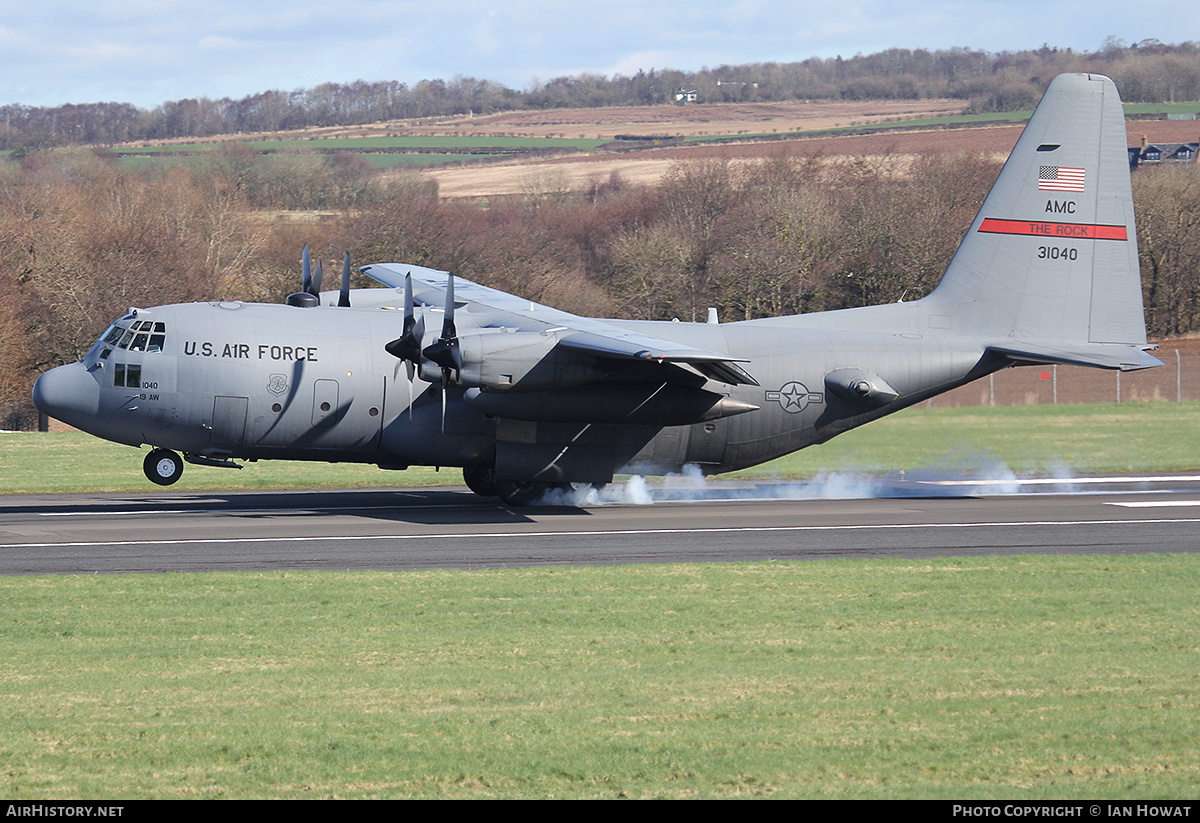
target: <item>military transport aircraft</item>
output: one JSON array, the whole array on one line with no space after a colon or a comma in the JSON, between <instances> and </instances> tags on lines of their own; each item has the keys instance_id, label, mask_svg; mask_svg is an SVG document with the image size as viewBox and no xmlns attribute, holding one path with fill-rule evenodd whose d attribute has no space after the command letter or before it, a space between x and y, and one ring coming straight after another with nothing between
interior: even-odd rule
<instances>
[{"instance_id":1,"label":"military transport aircraft","mask_svg":"<svg viewBox=\"0 0 1200 823\"><path fill-rule=\"evenodd\" d=\"M211 302L128 310L79 362L47 371L32 391L40 411L97 436L133 446L151 445L143 464L149 479L164 486L178 480L185 460L201 465L240 467L234 460L281 459L371 463L388 470L420 465L461 467L471 490L515 504L534 502L550 487L574 483L607 484L616 472L665 473L693 463L708 474L748 467L819 442L1008 366L1059 363L1128 370L1161 365L1147 350L1122 105L1111 79L1076 73L1053 80L939 284L929 296L912 302L729 323L698 323L627 321L579 317L428 268L394 263L376 263L359 269L388 288L350 290L348 256L339 291L323 293L305 258L303 289L283 305Z\"/></svg>"}]
</instances>

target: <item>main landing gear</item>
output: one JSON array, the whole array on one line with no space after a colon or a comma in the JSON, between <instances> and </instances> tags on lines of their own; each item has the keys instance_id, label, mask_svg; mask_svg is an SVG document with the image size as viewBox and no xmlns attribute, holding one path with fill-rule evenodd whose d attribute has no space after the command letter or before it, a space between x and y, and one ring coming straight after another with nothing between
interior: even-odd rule
<instances>
[{"instance_id":1,"label":"main landing gear","mask_svg":"<svg viewBox=\"0 0 1200 823\"><path fill-rule=\"evenodd\" d=\"M497 480L493 468L467 467L463 471L464 481L470 490L483 497L500 497L504 502L514 506L523 506L532 504L544 495L554 484L530 481Z\"/></svg>"},{"instance_id":2,"label":"main landing gear","mask_svg":"<svg viewBox=\"0 0 1200 823\"><path fill-rule=\"evenodd\" d=\"M179 479L183 471L183 458L175 452L167 449L155 448L150 451L144 459L143 466L144 472L148 479L157 484L165 486L173 484Z\"/></svg>"},{"instance_id":3,"label":"main landing gear","mask_svg":"<svg viewBox=\"0 0 1200 823\"><path fill-rule=\"evenodd\" d=\"M463 469L464 481L470 490L483 497L498 497L504 502L512 506L525 506L535 504L551 490L574 491L580 488L581 484L569 483L554 483L535 481L523 481L496 479L493 468L467 467Z\"/></svg>"}]
</instances>

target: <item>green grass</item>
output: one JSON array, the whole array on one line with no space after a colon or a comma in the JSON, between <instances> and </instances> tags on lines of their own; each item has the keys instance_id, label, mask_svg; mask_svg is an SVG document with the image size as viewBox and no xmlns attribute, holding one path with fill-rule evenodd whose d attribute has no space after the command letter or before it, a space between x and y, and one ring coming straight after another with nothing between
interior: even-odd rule
<instances>
[{"instance_id":1,"label":"green grass","mask_svg":"<svg viewBox=\"0 0 1200 823\"><path fill-rule=\"evenodd\" d=\"M56 433L0 433L0 494L33 493L132 492L152 492L163 488L151 484L142 474L141 463L147 451L103 441L81 432ZM290 461L265 461L247 464L239 471L186 464L182 479L170 490L228 490L285 488L358 487L441 485L462 485L461 472L456 469L437 470L420 466L403 472L381 470L372 465L313 463Z\"/></svg>"},{"instance_id":2,"label":"green grass","mask_svg":"<svg viewBox=\"0 0 1200 823\"><path fill-rule=\"evenodd\" d=\"M1200 403L1159 403L910 409L842 435L825 444L725 477L741 479L804 478L831 471L886 472L930 470L968 472L1001 463L1020 475L1067 471L1079 474L1176 471L1200 469ZM159 489L144 478L140 464L145 451L108 443L82 433L0 433L0 494L55 492L151 492ZM462 484L459 470L416 468L403 472L387 472L368 465L262 461L238 471L188 465L175 490L217 490Z\"/></svg>"},{"instance_id":3,"label":"green grass","mask_svg":"<svg viewBox=\"0 0 1200 823\"><path fill-rule=\"evenodd\" d=\"M722 142L759 139L771 140L790 139L797 137L837 136L843 134L852 134L867 131L874 132L895 130L941 128L949 126L961 126L1018 123L1026 122L1032 114L1032 110L1014 112L950 115L894 121L878 122L790 132L767 132L733 135L688 136L683 139L689 143Z\"/></svg>"},{"instance_id":4,"label":"green grass","mask_svg":"<svg viewBox=\"0 0 1200 823\"><path fill-rule=\"evenodd\" d=\"M1141 114L1200 114L1200 102L1192 102L1180 103L1154 103L1124 104L1125 116Z\"/></svg>"},{"instance_id":5,"label":"green grass","mask_svg":"<svg viewBox=\"0 0 1200 823\"><path fill-rule=\"evenodd\" d=\"M825 443L727 477L811 477L823 471L895 472L928 469L969 472L998 461L1020 475L1068 471L1080 474L1187 471L1200 468L1200 402L1158 402L1150 403L1039 405L1000 407L914 408L862 427Z\"/></svg>"},{"instance_id":6,"label":"green grass","mask_svg":"<svg viewBox=\"0 0 1200 823\"><path fill-rule=\"evenodd\" d=\"M1193 798L1200 779L1200 610L1195 599L1200 563L1196 556L1103 556L539 569L465 572L201 574L0 579L0 761L0 796L8 798L480 797Z\"/></svg>"}]
</instances>

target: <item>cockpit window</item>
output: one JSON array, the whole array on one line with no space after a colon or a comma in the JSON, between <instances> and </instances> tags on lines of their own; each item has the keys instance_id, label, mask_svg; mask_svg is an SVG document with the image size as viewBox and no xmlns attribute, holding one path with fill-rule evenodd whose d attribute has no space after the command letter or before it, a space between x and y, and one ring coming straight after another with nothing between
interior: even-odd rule
<instances>
[{"instance_id":1,"label":"cockpit window","mask_svg":"<svg viewBox=\"0 0 1200 823\"><path fill-rule=\"evenodd\" d=\"M139 352L161 352L165 349L166 327L165 322L143 321L135 321L128 326L114 325L100 341L105 346Z\"/></svg>"},{"instance_id":2,"label":"cockpit window","mask_svg":"<svg viewBox=\"0 0 1200 823\"><path fill-rule=\"evenodd\" d=\"M108 360L115 349L141 353L161 353L165 350L166 340L166 323L161 321L137 320L130 318L123 318L111 326L91 350L85 359L91 364L93 355L96 362ZM140 364L121 364L113 364L114 374L114 386L140 386Z\"/></svg>"}]
</instances>

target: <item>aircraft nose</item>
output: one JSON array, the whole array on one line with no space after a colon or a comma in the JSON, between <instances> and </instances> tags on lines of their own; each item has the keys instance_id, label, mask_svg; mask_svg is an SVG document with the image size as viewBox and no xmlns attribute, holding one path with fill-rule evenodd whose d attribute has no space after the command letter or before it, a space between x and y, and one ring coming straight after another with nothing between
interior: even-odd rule
<instances>
[{"instance_id":1,"label":"aircraft nose","mask_svg":"<svg viewBox=\"0 0 1200 823\"><path fill-rule=\"evenodd\" d=\"M100 392L98 383L81 362L53 368L39 377L35 383L32 395L34 404L42 413L78 428L84 428L87 420L94 420L98 412Z\"/></svg>"}]
</instances>

